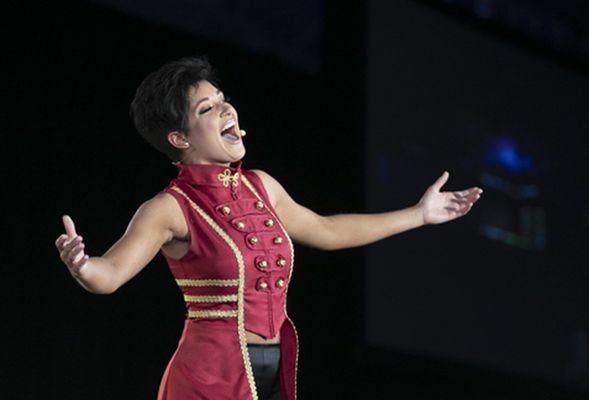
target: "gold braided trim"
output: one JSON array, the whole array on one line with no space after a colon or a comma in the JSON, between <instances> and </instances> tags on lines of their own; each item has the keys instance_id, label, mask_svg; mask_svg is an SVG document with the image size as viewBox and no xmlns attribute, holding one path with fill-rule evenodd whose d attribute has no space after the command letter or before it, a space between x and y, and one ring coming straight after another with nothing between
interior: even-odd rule
<instances>
[{"instance_id":1,"label":"gold braided trim","mask_svg":"<svg viewBox=\"0 0 589 400\"><path fill-rule=\"evenodd\" d=\"M238 314L237 310L188 310L188 318L209 318L214 317L218 318L229 317L237 317Z\"/></svg>"},{"instance_id":2,"label":"gold braided trim","mask_svg":"<svg viewBox=\"0 0 589 400\"><path fill-rule=\"evenodd\" d=\"M298 333L294 324L288 315L286 306L287 302L288 284L287 284L285 289L285 293L284 312L292 327L294 331L297 344L295 360L294 386L295 390L295 400L296 400L297 396L297 373L298 369L299 349L298 344L299 342ZM290 283L294 267L294 246L292 242L290 237L286 231L279 218L267 207L268 212L274 216L275 221L277 221L284 234L287 239L290 248L291 262L291 268L289 272L289 276L288 281ZM264 201L263 200L249 180L242 174L241 178L245 185L260 201Z\"/></svg>"},{"instance_id":3,"label":"gold braided trim","mask_svg":"<svg viewBox=\"0 0 589 400\"><path fill-rule=\"evenodd\" d=\"M239 181L238 180L239 172L236 172L232 177L230 169L225 169L223 173L218 174L217 177L222 183L224 187L228 187L230 183L235 187L238 183Z\"/></svg>"},{"instance_id":4,"label":"gold braided trim","mask_svg":"<svg viewBox=\"0 0 589 400\"><path fill-rule=\"evenodd\" d=\"M238 247L228 234L203 210L177 186L172 186L172 189L185 197L191 206L205 221L227 244L233 252L237 262L238 270L238 290L237 313L238 335L245 371L252 396L252 400L258 400L257 389L255 383L251 364L247 347L247 341L245 333L244 312L244 295L245 265L243 256Z\"/></svg>"},{"instance_id":5,"label":"gold braided trim","mask_svg":"<svg viewBox=\"0 0 589 400\"><path fill-rule=\"evenodd\" d=\"M176 283L180 286L197 287L218 286L225 287L234 286L238 286L239 283L237 279L196 279L198 280L190 279L176 279Z\"/></svg>"},{"instance_id":6,"label":"gold braided trim","mask_svg":"<svg viewBox=\"0 0 589 400\"><path fill-rule=\"evenodd\" d=\"M184 295L184 301L192 303L203 303L226 302L237 302L237 295L202 295L198 296L192 295Z\"/></svg>"}]
</instances>

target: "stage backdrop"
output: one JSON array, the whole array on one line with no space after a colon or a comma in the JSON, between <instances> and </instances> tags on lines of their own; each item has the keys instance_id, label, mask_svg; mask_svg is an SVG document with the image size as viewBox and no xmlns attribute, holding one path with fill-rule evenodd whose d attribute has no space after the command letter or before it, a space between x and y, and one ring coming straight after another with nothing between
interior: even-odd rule
<instances>
[{"instance_id":1,"label":"stage backdrop","mask_svg":"<svg viewBox=\"0 0 589 400\"><path fill-rule=\"evenodd\" d=\"M474 29L418 2L373 0L369 8L365 176L367 208L374 212L413 205L445 169L450 173L444 192L480 185L484 191L481 200L465 218L446 224L428 227L380 242L367 248L365 320L365 335L369 345L404 352L580 385L589 383L588 343L589 339L589 273L585 256L588 220L587 197L586 135L589 124L588 105L589 77L504 41L487 32Z\"/></svg>"}]
</instances>

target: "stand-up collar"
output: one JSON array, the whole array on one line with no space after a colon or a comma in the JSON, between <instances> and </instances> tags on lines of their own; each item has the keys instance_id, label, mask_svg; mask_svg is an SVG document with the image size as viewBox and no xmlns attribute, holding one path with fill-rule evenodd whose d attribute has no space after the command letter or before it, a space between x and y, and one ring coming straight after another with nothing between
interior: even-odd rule
<instances>
[{"instance_id":1,"label":"stand-up collar","mask_svg":"<svg viewBox=\"0 0 589 400\"><path fill-rule=\"evenodd\" d=\"M214 164L184 164L180 163L176 165L179 171L178 178L191 184L218 187L228 187L231 185L236 188L239 184L241 172L242 161L239 160L228 167Z\"/></svg>"}]
</instances>

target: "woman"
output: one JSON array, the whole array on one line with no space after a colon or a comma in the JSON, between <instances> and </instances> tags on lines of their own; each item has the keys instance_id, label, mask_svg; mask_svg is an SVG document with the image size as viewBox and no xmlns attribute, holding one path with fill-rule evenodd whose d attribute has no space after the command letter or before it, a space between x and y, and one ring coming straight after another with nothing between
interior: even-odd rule
<instances>
[{"instance_id":1,"label":"woman","mask_svg":"<svg viewBox=\"0 0 589 400\"><path fill-rule=\"evenodd\" d=\"M178 170L178 176L162 191L139 207L123 236L101 257L89 257L70 217L62 217L66 232L55 241L61 259L81 286L93 293L112 293L138 273L161 250L187 302L187 319L177 350L170 361L160 383L158 399L176 400L205 399L295 399L298 345L295 328L286 313L286 294L292 271L294 255L291 239L301 244L325 250L334 250L365 245L426 224L439 224L465 215L483 191L477 187L455 192L439 192L449 177L447 171L429 188L415 206L396 211L374 214L345 214L322 216L296 203L273 177L264 171L242 169L242 159L246 152L236 110L222 94L209 62L203 57L192 57L169 63L148 76L139 87L131 106L131 112L136 128L149 143L172 159Z\"/></svg>"}]
</instances>

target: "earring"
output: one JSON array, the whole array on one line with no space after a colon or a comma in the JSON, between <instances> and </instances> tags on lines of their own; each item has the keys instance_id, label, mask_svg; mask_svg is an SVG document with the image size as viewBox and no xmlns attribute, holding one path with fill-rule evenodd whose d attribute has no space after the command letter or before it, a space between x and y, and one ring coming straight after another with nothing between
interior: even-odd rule
<instances>
[{"instance_id":1,"label":"earring","mask_svg":"<svg viewBox=\"0 0 589 400\"><path fill-rule=\"evenodd\" d=\"M243 136L247 135L246 134L246 131L245 130L241 130L242 137Z\"/></svg>"}]
</instances>

